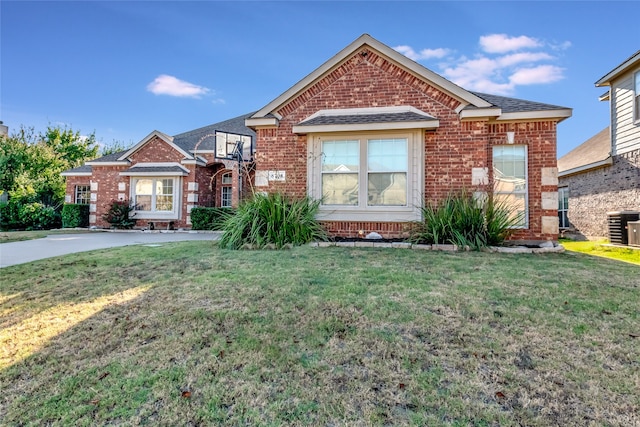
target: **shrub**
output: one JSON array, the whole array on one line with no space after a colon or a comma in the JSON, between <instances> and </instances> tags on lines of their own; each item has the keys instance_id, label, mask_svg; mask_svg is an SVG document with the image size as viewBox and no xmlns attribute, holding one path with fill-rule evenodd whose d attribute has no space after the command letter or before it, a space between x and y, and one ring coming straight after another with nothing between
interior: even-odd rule
<instances>
[{"instance_id":1,"label":"shrub","mask_svg":"<svg viewBox=\"0 0 640 427\"><path fill-rule=\"evenodd\" d=\"M0 227L4 230L11 230L23 228L21 223L19 219L19 214L20 204L15 202L15 201L11 199L7 202L0 203Z\"/></svg>"},{"instance_id":2,"label":"shrub","mask_svg":"<svg viewBox=\"0 0 640 427\"><path fill-rule=\"evenodd\" d=\"M61 214L62 224L63 228L87 227L89 224L89 205L85 204L64 204Z\"/></svg>"},{"instance_id":3,"label":"shrub","mask_svg":"<svg viewBox=\"0 0 640 427\"><path fill-rule=\"evenodd\" d=\"M50 229L60 226L60 216L55 207L45 205L45 204L26 197L24 198L12 198L7 202L0 204L0 228L9 230L24 229L30 230L35 229Z\"/></svg>"},{"instance_id":4,"label":"shrub","mask_svg":"<svg viewBox=\"0 0 640 427\"><path fill-rule=\"evenodd\" d=\"M130 213L136 208L130 204L128 200L111 200L108 211L101 217L113 227L116 228L131 229L137 221L132 217L136 215Z\"/></svg>"},{"instance_id":5,"label":"shrub","mask_svg":"<svg viewBox=\"0 0 640 427\"><path fill-rule=\"evenodd\" d=\"M315 240L326 240L326 232L315 218L320 202L312 200L308 197L292 200L279 193L273 193L268 195L256 194L253 198L242 203L238 208L236 214L228 218L223 225L224 233L219 243L221 247L231 249L238 249L246 244L260 248L271 245L278 249L288 244L299 245Z\"/></svg>"},{"instance_id":6,"label":"shrub","mask_svg":"<svg viewBox=\"0 0 640 427\"><path fill-rule=\"evenodd\" d=\"M190 216L191 215L192 228L195 230L221 230L224 223L234 213L231 208L201 207L196 207L191 210Z\"/></svg>"},{"instance_id":7,"label":"shrub","mask_svg":"<svg viewBox=\"0 0 640 427\"><path fill-rule=\"evenodd\" d=\"M436 244L455 244L459 246L468 246L475 249L479 249L483 247L502 244L513 231L512 227L518 223L518 218L506 204L497 200L491 194L484 200L478 200L469 192L463 190L456 194L452 194L437 204L427 204L422 209L423 221L417 224L412 233L411 240L415 242L420 242Z\"/></svg>"}]
</instances>

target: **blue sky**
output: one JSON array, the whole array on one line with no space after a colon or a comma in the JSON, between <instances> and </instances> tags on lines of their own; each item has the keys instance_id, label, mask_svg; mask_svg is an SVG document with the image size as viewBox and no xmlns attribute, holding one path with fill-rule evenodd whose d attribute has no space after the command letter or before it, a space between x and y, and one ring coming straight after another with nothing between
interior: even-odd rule
<instances>
[{"instance_id":1,"label":"blue sky","mask_svg":"<svg viewBox=\"0 0 640 427\"><path fill-rule=\"evenodd\" d=\"M609 125L608 104L597 99L606 89L594 87L595 81L640 49L640 2L518 1L483 2L383 1L334 2L286 1L275 2L161 1L20 1L4 0L0 2L1 43L0 70L0 119L13 131L22 125L44 130L48 124L67 125L86 134L94 131L98 140L107 145L115 140L130 146L155 129L173 135L260 109L362 34L368 34L467 89L515 97L573 108L573 117L559 124L558 152L561 156Z\"/></svg>"}]
</instances>

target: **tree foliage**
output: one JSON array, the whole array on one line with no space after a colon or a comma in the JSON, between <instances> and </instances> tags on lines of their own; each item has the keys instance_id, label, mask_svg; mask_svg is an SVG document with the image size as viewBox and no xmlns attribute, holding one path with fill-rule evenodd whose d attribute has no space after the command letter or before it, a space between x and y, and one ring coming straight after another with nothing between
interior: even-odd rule
<instances>
[{"instance_id":1,"label":"tree foliage","mask_svg":"<svg viewBox=\"0 0 640 427\"><path fill-rule=\"evenodd\" d=\"M7 137L0 137L0 191L8 193L10 198L28 199L32 201L42 202L47 205L58 205L63 201L65 192L64 178L60 174L65 170L79 166L85 161L96 157L99 152L94 133L87 136L81 135L80 131L74 131L68 127L48 126L45 132L38 133L32 128L21 127L18 131Z\"/></svg>"}]
</instances>

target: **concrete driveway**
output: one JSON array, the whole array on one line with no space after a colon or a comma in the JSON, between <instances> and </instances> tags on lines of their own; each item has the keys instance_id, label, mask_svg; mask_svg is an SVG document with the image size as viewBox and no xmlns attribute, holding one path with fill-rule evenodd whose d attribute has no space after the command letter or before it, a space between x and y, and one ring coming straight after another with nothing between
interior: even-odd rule
<instances>
[{"instance_id":1,"label":"concrete driveway","mask_svg":"<svg viewBox=\"0 0 640 427\"><path fill-rule=\"evenodd\" d=\"M170 242L194 240L216 240L220 238L221 232L173 232L111 231L97 231L79 234L56 234L40 239L0 244L0 268L21 264L52 257L74 253L122 246L137 245L160 244Z\"/></svg>"}]
</instances>

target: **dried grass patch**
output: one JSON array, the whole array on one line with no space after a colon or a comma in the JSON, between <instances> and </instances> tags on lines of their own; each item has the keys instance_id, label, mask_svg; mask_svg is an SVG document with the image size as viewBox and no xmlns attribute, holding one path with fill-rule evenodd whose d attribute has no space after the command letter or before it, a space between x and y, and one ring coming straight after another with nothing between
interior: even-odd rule
<instances>
[{"instance_id":1,"label":"dried grass patch","mask_svg":"<svg viewBox=\"0 0 640 427\"><path fill-rule=\"evenodd\" d=\"M562 254L528 256L341 248L297 248L286 251L223 251L201 241L166 245L161 248L134 247L92 252L4 269L0 289L0 322L7 331L24 321L48 323L38 316L56 309L59 315L71 308L144 289L128 300L104 305L99 311L32 346L31 341L12 335L29 355L0 371L0 419L9 424L92 425L219 425L498 425L502 426L593 425L629 426L639 422L640 353L637 333L640 281L633 266Z\"/></svg>"}]
</instances>

